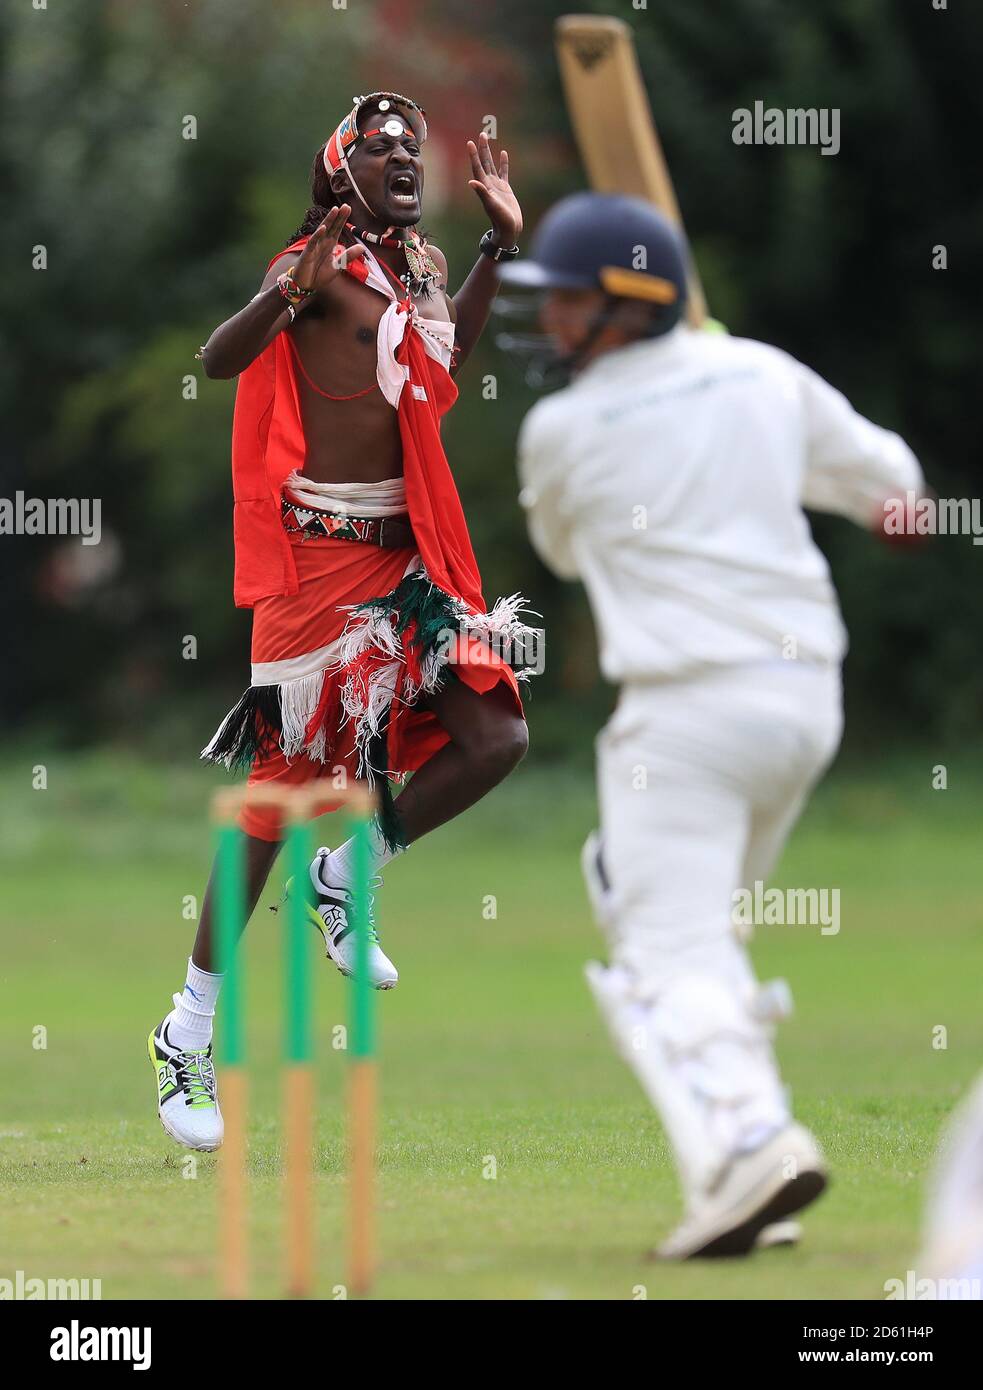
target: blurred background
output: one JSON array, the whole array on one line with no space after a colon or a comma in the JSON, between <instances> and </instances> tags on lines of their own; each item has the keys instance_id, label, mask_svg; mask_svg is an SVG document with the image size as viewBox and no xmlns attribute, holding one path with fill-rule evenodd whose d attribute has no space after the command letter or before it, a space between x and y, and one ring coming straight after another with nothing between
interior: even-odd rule
<instances>
[{"instance_id":1,"label":"blurred background","mask_svg":"<svg viewBox=\"0 0 983 1390\"><path fill-rule=\"evenodd\" d=\"M4 637L0 677L0 1271L102 1276L105 1295L204 1296L214 1289L206 1241L215 1166L203 1156L194 1176L158 1127L144 1041L180 986L210 855L207 796L227 779L196 755L248 681L249 614L232 607L230 430L235 384L205 380L194 353L215 325L242 307L305 215L312 155L361 91L391 87L420 101L430 115L425 230L447 252L453 289L471 268L485 220L467 185L465 141L494 116L531 229L552 200L583 185L553 58L551 23L571 0L347 0L96 0L37 9L25 0L0 16L0 316L0 497L101 497L102 544L61 537L0 536ZM601 949L579 885L578 848L595 820L591 745L615 698L597 674L593 628L580 588L555 581L532 556L516 499L514 439L533 397L487 337L458 379L461 396L444 429L489 597L522 589L547 626L547 669L530 694L531 758L493 797L388 868L380 922L403 979L382 1013L381 1293L395 1297L626 1297L643 1280L651 1297L882 1297L885 1277L904 1277L917 1244L924 1177L942 1122L983 1061L980 841L983 555L965 535L900 550L831 517L812 520L837 582L850 632L845 748L793 839L776 882L839 887L843 930L837 937L767 926L755 938L757 970L791 979L799 1009L778 1040L800 1117L823 1138L837 1178L800 1252L757 1256L751 1269L653 1270L640 1251L671 1223L678 1202L659 1126L607 1042L580 979L583 960ZM974 497L979 482L979 261L983 216L978 150L983 10L922 0L649 0L648 6L581 3L629 20L711 309L733 332L773 342L816 368L874 420L905 435L940 496ZM259 1290L276 1291L278 941L264 910L248 940L256 1104L251 1146ZM318 978L321 1055L317 1185L325 1293L339 1276L342 1057L329 1032L345 1011L343 982L325 966ZM760 99L773 107L840 107L841 151L733 145L731 113ZM498 1156L502 1181L483 1181L485 1155Z\"/></svg>"},{"instance_id":2,"label":"blurred background","mask_svg":"<svg viewBox=\"0 0 983 1390\"><path fill-rule=\"evenodd\" d=\"M310 158L358 92L385 86L412 94L430 113L425 229L448 253L452 285L464 280L485 222L467 184L464 142L494 115L531 230L549 202L582 184L552 55L551 23L570 0L502 0L477 12L470 0L354 0L341 11L320 0L152 0L91 0L85 6L5 9L0 168L4 188L0 494L102 497L104 543L87 548L65 538L3 538L0 555L8 647L0 684L2 726L9 736L33 727L68 745L120 740L191 759L245 682L249 618L232 610L229 445L234 383L206 382L193 354L212 328L254 294L269 258L288 240L307 208ZM908 438L941 496L973 496L978 481L978 248L983 237L983 198L966 143L981 114L976 55L983 43L983 12L854 0L702 0L701 4L585 5L632 21L654 110L712 309L735 333L770 340L817 368L866 413ZM848 749L874 739L975 739L983 684L983 598L976 551L966 537L943 540L914 555L889 551L838 520L816 519L815 532L831 560L851 633ZM446 436L490 596L521 588L544 613L552 636L549 669L533 695L536 756L578 752L612 701L597 675L590 621L579 589L551 579L529 551L515 498L514 439L531 395L487 338L459 380L461 395ZM843 149L832 159L812 148L734 147L730 112L759 98L774 106L840 106ZM497 400L482 399L481 377L497 374ZM48 269L31 269L32 247L47 247ZM933 246L947 247L949 269L932 269ZM184 659L184 635L197 637L197 661ZM181 138L188 115L197 122L196 139Z\"/></svg>"}]
</instances>

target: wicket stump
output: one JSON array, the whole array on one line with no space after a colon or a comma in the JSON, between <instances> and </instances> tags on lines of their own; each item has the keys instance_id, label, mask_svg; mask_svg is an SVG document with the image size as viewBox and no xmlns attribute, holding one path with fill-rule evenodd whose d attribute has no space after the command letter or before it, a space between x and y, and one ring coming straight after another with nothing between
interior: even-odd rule
<instances>
[{"instance_id":1,"label":"wicket stump","mask_svg":"<svg viewBox=\"0 0 983 1390\"><path fill-rule=\"evenodd\" d=\"M369 981L368 899L370 868L369 829L376 801L363 787L341 790L326 780L298 788L242 787L218 792L212 800L212 816L217 828L217 855L215 919L218 969L225 975L218 1033L219 1095L226 1132L220 1158L219 1283L224 1298L248 1298L248 1267L246 1164L247 1088L243 967L238 942L246 920L244 843L235 819L244 805L270 805L282 811L288 876L295 886L286 903L284 970L285 1022L283 1041L286 1241L286 1286L290 1296L309 1296L314 1285L314 1054L307 905L310 897L308 822L315 809L345 808L355 842L353 900L356 959L352 978L348 1051L350 1062L349 1119L349 1289L359 1295L369 1291L374 1273L373 1192L376 1093L373 989Z\"/></svg>"}]
</instances>

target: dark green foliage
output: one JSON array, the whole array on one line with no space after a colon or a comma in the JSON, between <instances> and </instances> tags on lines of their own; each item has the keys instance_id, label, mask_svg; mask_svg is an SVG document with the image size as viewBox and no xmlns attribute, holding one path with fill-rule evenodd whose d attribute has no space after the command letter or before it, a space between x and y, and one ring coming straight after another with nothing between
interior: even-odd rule
<instances>
[{"instance_id":1,"label":"dark green foliage","mask_svg":"<svg viewBox=\"0 0 983 1390\"><path fill-rule=\"evenodd\" d=\"M60 541L0 538L0 572L14 650L1 691L7 728L26 718L80 739L116 732L135 741L178 727L190 759L246 680L249 616L232 612L229 439L233 386L204 380L193 354L214 325L243 305L308 206L310 158L358 91L392 81L476 132L485 114L495 113L531 226L551 200L581 183L552 58L550 24L566 0L484 6L445 0L406 7L228 0L127 5L91 2L83 6L9 7L4 17L0 133L3 228L0 495L99 496L113 548L93 547L106 571L66 576ZM816 367L866 412L908 437L940 495L971 496L977 491L976 409L978 278L970 275L983 237L983 204L977 172L979 8L876 0L706 0L699 5L650 2L647 9L601 4L633 23L660 129L713 310L734 332L773 341ZM968 538L944 538L918 553L891 552L841 521L819 519L815 532L831 559L852 635L848 693L855 729L962 736L975 729L983 686L981 557ZM600 721L611 697L597 679L592 629L580 591L548 577L531 554L515 499L514 436L531 398L486 341L460 377L461 399L446 426L446 442L471 522L488 600L521 588L546 618L550 663L534 702L546 737ZM834 159L808 149L734 147L730 113L758 98L777 106L839 106L843 149ZM427 228L448 254L454 284L464 279L485 221L466 191L428 213ZM468 175L463 149L444 149L446 183L461 190ZM949 270L932 269L932 248L948 247ZM35 246L47 247L48 269L31 268ZM197 638L197 660L183 659L186 635ZM181 138L186 116L197 119L197 139ZM498 378L495 400L482 389L489 373Z\"/></svg>"}]
</instances>

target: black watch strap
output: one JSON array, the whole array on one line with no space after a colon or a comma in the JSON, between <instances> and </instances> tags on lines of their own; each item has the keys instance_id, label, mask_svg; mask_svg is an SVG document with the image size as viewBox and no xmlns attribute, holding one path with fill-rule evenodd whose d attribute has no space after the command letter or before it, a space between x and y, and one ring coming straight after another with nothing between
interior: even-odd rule
<instances>
[{"instance_id":1,"label":"black watch strap","mask_svg":"<svg viewBox=\"0 0 983 1390\"><path fill-rule=\"evenodd\" d=\"M512 260L520 254L518 244L511 248L500 247L493 244L493 232L489 228L479 241L479 251L486 256L495 261L506 260Z\"/></svg>"}]
</instances>

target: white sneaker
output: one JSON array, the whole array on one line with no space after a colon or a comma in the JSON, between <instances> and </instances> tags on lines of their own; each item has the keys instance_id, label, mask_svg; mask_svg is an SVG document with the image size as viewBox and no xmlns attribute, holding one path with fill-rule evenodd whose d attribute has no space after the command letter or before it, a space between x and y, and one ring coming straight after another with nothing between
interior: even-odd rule
<instances>
[{"instance_id":1,"label":"white sneaker","mask_svg":"<svg viewBox=\"0 0 983 1390\"><path fill-rule=\"evenodd\" d=\"M354 974L356 962L356 936L350 916L354 899L348 888L328 883L323 876L330 849L321 846L310 866L311 879L319 899L318 907L308 909L325 942L327 956L332 960L343 975L350 977ZM399 978L397 970L381 948L374 918L374 893L369 898L367 908L369 940L369 978L373 988L387 990L395 987ZM370 884L374 889L382 885L382 876L377 874Z\"/></svg>"},{"instance_id":2,"label":"white sneaker","mask_svg":"<svg viewBox=\"0 0 983 1390\"><path fill-rule=\"evenodd\" d=\"M158 1112L161 1123L166 1132L179 1143L190 1149L209 1152L221 1147L224 1135L224 1125L217 1097L217 1085L212 1060L212 1047L183 1051L172 1045L167 1037L167 1018L148 1037L148 1052L157 1076Z\"/></svg>"},{"instance_id":3,"label":"white sneaker","mask_svg":"<svg viewBox=\"0 0 983 1390\"><path fill-rule=\"evenodd\" d=\"M751 1252L763 1230L778 1223L815 1200L828 1184L825 1164L813 1136L801 1126L793 1123L778 1132L753 1152L736 1155L714 1188L655 1253L657 1259L678 1260L699 1257L746 1255Z\"/></svg>"}]
</instances>

